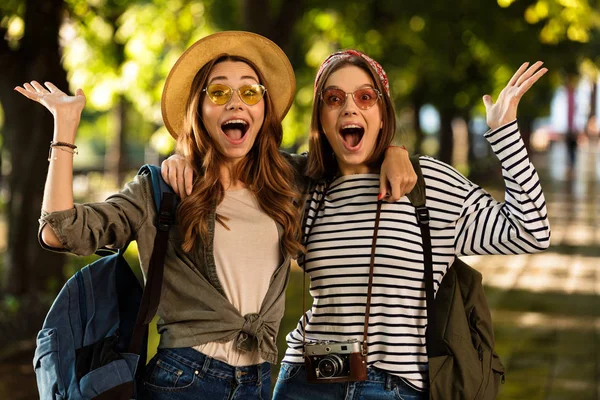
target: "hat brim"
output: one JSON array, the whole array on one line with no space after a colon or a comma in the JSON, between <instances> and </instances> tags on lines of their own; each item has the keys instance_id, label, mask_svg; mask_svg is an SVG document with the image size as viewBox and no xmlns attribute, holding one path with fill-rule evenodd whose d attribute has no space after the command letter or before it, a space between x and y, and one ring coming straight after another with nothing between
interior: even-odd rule
<instances>
[{"instance_id":1,"label":"hat brim","mask_svg":"<svg viewBox=\"0 0 600 400\"><path fill-rule=\"evenodd\" d=\"M190 93L192 82L198 71L210 61L219 56L223 55L243 57L253 63L258 69L264 78L265 82L260 82L265 86L279 118L283 119L289 110L293 101L296 85L294 72L289 60L281 48L269 39L257 34L241 31L227 31L213 34L197 41L183 53L171 70L165 82L161 102L161 110L164 123L171 135L176 138L184 131L185 109Z\"/></svg>"}]
</instances>

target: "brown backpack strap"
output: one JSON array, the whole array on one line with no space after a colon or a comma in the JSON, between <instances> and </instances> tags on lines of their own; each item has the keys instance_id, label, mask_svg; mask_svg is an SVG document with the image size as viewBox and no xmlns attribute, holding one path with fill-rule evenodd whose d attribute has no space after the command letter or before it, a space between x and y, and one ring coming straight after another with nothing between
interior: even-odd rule
<instances>
[{"instance_id":1,"label":"brown backpack strap","mask_svg":"<svg viewBox=\"0 0 600 400\"><path fill-rule=\"evenodd\" d=\"M370 307L372 291L372 286L376 245L380 219L381 206L382 202L378 200L376 214L371 251L367 299L366 305L363 338L362 355L367 357L368 351L368 326L370 311ZM306 270L304 264L302 267L304 271L303 276L303 288L302 292L303 300L303 352L305 351L306 337L306 277ZM319 211L323 205L329 184L327 183L324 188L322 196L318 203L313 222L317 217ZM305 237L308 238L312 230L312 226L311 224ZM307 218L304 219L304 224L306 224Z\"/></svg>"},{"instance_id":2,"label":"brown backpack strap","mask_svg":"<svg viewBox=\"0 0 600 400\"><path fill-rule=\"evenodd\" d=\"M363 340L362 355L367 357L368 353L368 325L370 313L370 307L372 291L372 286L376 245L378 233L380 218L381 206L382 202L378 200L372 243L370 261L369 277L367 299L365 313L365 320L364 325Z\"/></svg>"},{"instance_id":3,"label":"brown backpack strap","mask_svg":"<svg viewBox=\"0 0 600 400\"><path fill-rule=\"evenodd\" d=\"M142 298L129 348L130 353L140 354L142 343L149 324L155 316L160 300L165 258L167 249L169 233L174 216L173 207L175 203L175 194L163 191L161 204L158 215L157 233L155 237L153 250L149 264L146 283L144 289Z\"/></svg>"}]
</instances>

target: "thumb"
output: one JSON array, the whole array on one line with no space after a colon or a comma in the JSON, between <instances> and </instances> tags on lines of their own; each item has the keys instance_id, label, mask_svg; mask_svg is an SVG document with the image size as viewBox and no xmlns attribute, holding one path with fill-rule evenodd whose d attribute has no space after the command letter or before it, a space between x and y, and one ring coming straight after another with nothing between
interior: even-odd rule
<instances>
[{"instance_id":1,"label":"thumb","mask_svg":"<svg viewBox=\"0 0 600 400\"><path fill-rule=\"evenodd\" d=\"M80 88L79 87L76 91L76 96L83 96L84 98L86 97L82 89Z\"/></svg>"},{"instance_id":2,"label":"thumb","mask_svg":"<svg viewBox=\"0 0 600 400\"><path fill-rule=\"evenodd\" d=\"M492 105L493 107L493 102L491 96L486 94L487 95L484 95L482 99L485 107L486 108L486 112Z\"/></svg>"}]
</instances>

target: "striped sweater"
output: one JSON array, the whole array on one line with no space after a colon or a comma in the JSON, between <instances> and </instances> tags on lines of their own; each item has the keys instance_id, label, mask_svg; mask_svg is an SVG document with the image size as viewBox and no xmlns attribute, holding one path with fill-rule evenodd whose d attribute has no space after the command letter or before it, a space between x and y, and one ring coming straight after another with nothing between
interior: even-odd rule
<instances>
[{"instance_id":1,"label":"striped sweater","mask_svg":"<svg viewBox=\"0 0 600 400\"><path fill-rule=\"evenodd\" d=\"M506 189L505 202L497 202L484 190L467 179L449 165L429 157L421 157L420 162L426 185L426 204L429 209L433 258L434 286L435 291L457 255L533 253L548 248L550 231L545 202L536 170L530 162L515 121L485 134L501 164ZM327 185L319 183L307 199L304 235L307 252L303 265L311 280L310 292L314 300L312 308L306 312L306 342L326 340L339 341L354 339L362 341L371 247L380 175L372 174L340 176ZM425 343L425 330L427 322L422 242L414 209L406 196L396 203L383 203L376 250L370 317L368 331L368 365L401 377L418 390L427 387L427 359ZM302 363L303 318L286 338L288 346L283 362ZM317 211L323 194L326 198Z\"/></svg>"}]
</instances>

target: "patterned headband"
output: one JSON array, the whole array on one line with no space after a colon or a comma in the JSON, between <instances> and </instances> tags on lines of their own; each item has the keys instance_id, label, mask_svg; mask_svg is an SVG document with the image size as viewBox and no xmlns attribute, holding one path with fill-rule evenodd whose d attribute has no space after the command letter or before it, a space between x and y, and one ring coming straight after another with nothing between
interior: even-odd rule
<instances>
[{"instance_id":1,"label":"patterned headband","mask_svg":"<svg viewBox=\"0 0 600 400\"><path fill-rule=\"evenodd\" d=\"M345 50L336 52L330 55L321 65L317 73L315 81L315 92L316 94L317 83L323 72L326 67L332 62L337 59L344 59L349 58L353 56L357 56L362 58L368 62L368 63L377 74L388 96L390 96L390 92L389 83L387 76L384 70L380 64L365 54L356 50L348 49L350 50Z\"/></svg>"}]
</instances>

